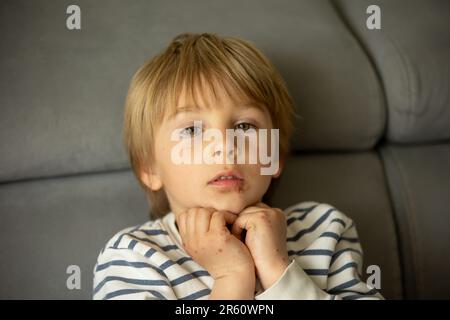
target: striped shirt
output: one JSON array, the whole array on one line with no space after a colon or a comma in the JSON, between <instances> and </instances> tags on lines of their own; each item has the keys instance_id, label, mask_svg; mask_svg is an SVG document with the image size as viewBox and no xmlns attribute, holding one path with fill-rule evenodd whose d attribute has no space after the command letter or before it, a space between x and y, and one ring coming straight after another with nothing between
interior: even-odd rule
<instances>
[{"instance_id":1,"label":"striped shirt","mask_svg":"<svg viewBox=\"0 0 450 320\"><path fill-rule=\"evenodd\" d=\"M361 280L363 253L353 221L335 208L325 203L303 202L286 209L287 239L288 255L292 261L277 281L264 291L258 279L256 279L255 300L284 299L290 300L299 299L384 299L379 293ZM119 232L108 242L99 255L94 270L94 282L93 299L173 299L201 300L209 298L214 280L206 270L190 257L181 244L182 240L175 224L175 216L172 211L163 217Z\"/></svg>"}]
</instances>

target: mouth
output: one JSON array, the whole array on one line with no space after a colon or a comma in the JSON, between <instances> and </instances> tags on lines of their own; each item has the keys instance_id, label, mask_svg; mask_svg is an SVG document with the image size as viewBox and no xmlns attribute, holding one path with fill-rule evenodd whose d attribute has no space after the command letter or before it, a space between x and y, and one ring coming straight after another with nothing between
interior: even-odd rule
<instances>
[{"instance_id":1,"label":"mouth","mask_svg":"<svg viewBox=\"0 0 450 320\"><path fill-rule=\"evenodd\" d=\"M224 189L237 188L241 187L244 181L243 177L239 172L235 171L224 171L226 172L221 172L208 182L208 185L221 189Z\"/></svg>"}]
</instances>

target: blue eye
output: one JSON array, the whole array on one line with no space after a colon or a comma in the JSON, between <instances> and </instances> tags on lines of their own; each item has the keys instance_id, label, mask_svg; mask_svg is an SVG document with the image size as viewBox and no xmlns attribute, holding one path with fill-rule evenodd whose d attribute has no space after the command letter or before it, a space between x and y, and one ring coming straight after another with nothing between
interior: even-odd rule
<instances>
[{"instance_id":1,"label":"blue eye","mask_svg":"<svg viewBox=\"0 0 450 320\"><path fill-rule=\"evenodd\" d=\"M192 137L197 135L201 132L201 128L200 127L190 126L191 127L187 127L181 130L180 131L180 135L186 137Z\"/></svg>"},{"instance_id":2,"label":"blue eye","mask_svg":"<svg viewBox=\"0 0 450 320\"><path fill-rule=\"evenodd\" d=\"M239 130L240 129L244 131L244 132L252 128L256 130L256 126L250 123L242 122L244 123L240 123L235 126L235 130Z\"/></svg>"}]
</instances>

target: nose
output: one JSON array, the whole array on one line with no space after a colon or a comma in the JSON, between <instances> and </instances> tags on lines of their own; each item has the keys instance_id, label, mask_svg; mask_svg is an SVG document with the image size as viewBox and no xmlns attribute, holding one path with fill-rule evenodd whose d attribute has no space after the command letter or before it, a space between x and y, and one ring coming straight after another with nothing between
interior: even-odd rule
<instances>
[{"instance_id":1,"label":"nose","mask_svg":"<svg viewBox=\"0 0 450 320\"><path fill-rule=\"evenodd\" d=\"M213 149L213 154L214 158L222 156L226 153L226 158L221 160L225 161L227 159L233 163L234 163L235 158L237 155L237 151L236 144L234 141L228 142L230 141L225 141L225 137L222 142L216 143Z\"/></svg>"},{"instance_id":2,"label":"nose","mask_svg":"<svg viewBox=\"0 0 450 320\"><path fill-rule=\"evenodd\" d=\"M222 130L221 134L222 138L215 141L212 149L213 157L216 163L224 164L225 163L236 163L238 152L237 144L233 135L231 135L230 139L227 139L226 130Z\"/></svg>"}]
</instances>

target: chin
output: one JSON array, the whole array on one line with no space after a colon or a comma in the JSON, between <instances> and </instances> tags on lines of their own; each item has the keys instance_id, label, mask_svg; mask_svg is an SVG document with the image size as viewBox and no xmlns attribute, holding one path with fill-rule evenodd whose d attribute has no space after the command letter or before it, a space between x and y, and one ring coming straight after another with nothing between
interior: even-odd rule
<instances>
[{"instance_id":1,"label":"chin","mask_svg":"<svg viewBox=\"0 0 450 320\"><path fill-rule=\"evenodd\" d=\"M246 203L239 201L234 201L231 203L217 203L212 206L217 210L223 211L227 211L231 212L235 214L239 214L247 205Z\"/></svg>"}]
</instances>

